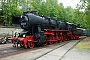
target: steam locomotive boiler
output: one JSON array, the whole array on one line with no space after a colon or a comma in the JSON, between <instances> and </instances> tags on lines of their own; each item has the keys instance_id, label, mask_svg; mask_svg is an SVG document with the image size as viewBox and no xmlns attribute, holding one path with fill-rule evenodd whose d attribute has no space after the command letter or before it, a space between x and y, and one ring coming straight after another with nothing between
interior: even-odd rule
<instances>
[{"instance_id":1,"label":"steam locomotive boiler","mask_svg":"<svg viewBox=\"0 0 90 60\"><path fill-rule=\"evenodd\" d=\"M14 47L18 47L18 45L19 43L21 47L24 46L26 48L30 47L28 48L34 48L34 46L38 46L41 45L46 46L47 44L51 44L65 41L69 39L77 39L80 37L77 35L73 35L71 31L70 32L68 26L71 26L66 22L62 22L52 18L48 17L41 16L43 17L39 16L38 16L34 14L29 12L24 12L26 13L23 13L21 17L19 23L20 21L20 27L24 30L20 33L19 34L18 38L17 36L10 38L10 41L11 39Z\"/></svg>"}]
</instances>

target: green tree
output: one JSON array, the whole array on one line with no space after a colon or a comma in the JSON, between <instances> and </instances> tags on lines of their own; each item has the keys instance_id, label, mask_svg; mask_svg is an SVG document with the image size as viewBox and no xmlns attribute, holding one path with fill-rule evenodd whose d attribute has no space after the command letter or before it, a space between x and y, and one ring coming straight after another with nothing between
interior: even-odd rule
<instances>
[{"instance_id":1,"label":"green tree","mask_svg":"<svg viewBox=\"0 0 90 60\"><path fill-rule=\"evenodd\" d=\"M1 12L0 21L2 21L5 26L10 26L11 25L12 17L15 16L20 16L20 14L21 16L20 11L17 7L17 1L13 0L15 1L7 0L2 1L4 0L2 0L1 3Z\"/></svg>"},{"instance_id":2,"label":"green tree","mask_svg":"<svg viewBox=\"0 0 90 60\"><path fill-rule=\"evenodd\" d=\"M57 9L55 8L57 3L57 0L46 0L46 2L45 2L41 0L31 0L30 3L32 5L32 9L39 11L38 12L37 11L38 15L42 15L52 17L58 17L56 16L57 14Z\"/></svg>"},{"instance_id":3,"label":"green tree","mask_svg":"<svg viewBox=\"0 0 90 60\"><path fill-rule=\"evenodd\" d=\"M57 19L61 20L65 20L65 9L62 3L59 4L58 5L57 3L56 8L58 12Z\"/></svg>"},{"instance_id":4,"label":"green tree","mask_svg":"<svg viewBox=\"0 0 90 60\"><path fill-rule=\"evenodd\" d=\"M81 11L84 10L83 15L83 20L84 22L83 23L84 27L87 27L85 28L90 29L90 0L81 0L79 1L83 4L80 5L80 9Z\"/></svg>"},{"instance_id":5,"label":"green tree","mask_svg":"<svg viewBox=\"0 0 90 60\"><path fill-rule=\"evenodd\" d=\"M87 27L89 30L90 28L90 4L88 4L86 9L85 12L86 15L85 16Z\"/></svg>"},{"instance_id":6,"label":"green tree","mask_svg":"<svg viewBox=\"0 0 90 60\"><path fill-rule=\"evenodd\" d=\"M75 21L74 20L74 17L73 19L74 15L73 12L74 14L74 10L75 9L71 8L71 6L69 6L65 8L65 17L66 21L71 22Z\"/></svg>"}]
</instances>

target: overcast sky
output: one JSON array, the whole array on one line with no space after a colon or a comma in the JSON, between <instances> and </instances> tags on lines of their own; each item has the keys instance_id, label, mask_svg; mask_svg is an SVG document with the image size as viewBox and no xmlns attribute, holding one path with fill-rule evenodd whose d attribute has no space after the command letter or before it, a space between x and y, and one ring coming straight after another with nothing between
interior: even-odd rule
<instances>
[{"instance_id":1,"label":"overcast sky","mask_svg":"<svg viewBox=\"0 0 90 60\"><path fill-rule=\"evenodd\" d=\"M58 3L62 2L63 4L63 6L67 7L65 6L70 6L74 8L75 8L75 4L76 6L78 2L79 3L80 0L58 0Z\"/></svg>"}]
</instances>

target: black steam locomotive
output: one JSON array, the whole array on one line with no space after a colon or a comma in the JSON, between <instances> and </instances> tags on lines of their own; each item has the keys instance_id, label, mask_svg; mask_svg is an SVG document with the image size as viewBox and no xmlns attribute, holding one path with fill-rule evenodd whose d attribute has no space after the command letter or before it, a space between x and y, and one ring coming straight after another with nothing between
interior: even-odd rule
<instances>
[{"instance_id":1,"label":"black steam locomotive","mask_svg":"<svg viewBox=\"0 0 90 60\"><path fill-rule=\"evenodd\" d=\"M17 45L17 48L19 43L21 47L24 46L25 48L29 48L27 47L32 48L35 46L37 46L41 45L46 46L47 44L51 44L65 41L69 39L78 39L79 38L79 34L77 33L76 32L76 25L72 23L70 23L63 21L58 21L57 19L49 18L51 17L38 16L35 14L34 13L36 12L24 12L19 21L20 23L20 27L24 30L20 33L19 34L18 38L17 36L10 38L12 41L14 45L15 48Z\"/></svg>"}]
</instances>

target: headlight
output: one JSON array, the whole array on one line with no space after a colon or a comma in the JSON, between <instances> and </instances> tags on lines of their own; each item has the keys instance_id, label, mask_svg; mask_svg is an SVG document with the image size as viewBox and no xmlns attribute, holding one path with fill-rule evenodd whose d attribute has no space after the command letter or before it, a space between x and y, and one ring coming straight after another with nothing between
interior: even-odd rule
<instances>
[{"instance_id":1,"label":"headlight","mask_svg":"<svg viewBox=\"0 0 90 60\"><path fill-rule=\"evenodd\" d=\"M14 33L14 38L16 36Z\"/></svg>"},{"instance_id":2,"label":"headlight","mask_svg":"<svg viewBox=\"0 0 90 60\"><path fill-rule=\"evenodd\" d=\"M22 19L22 16L21 17Z\"/></svg>"},{"instance_id":3,"label":"headlight","mask_svg":"<svg viewBox=\"0 0 90 60\"><path fill-rule=\"evenodd\" d=\"M24 37L26 37L25 33L23 36Z\"/></svg>"}]
</instances>

